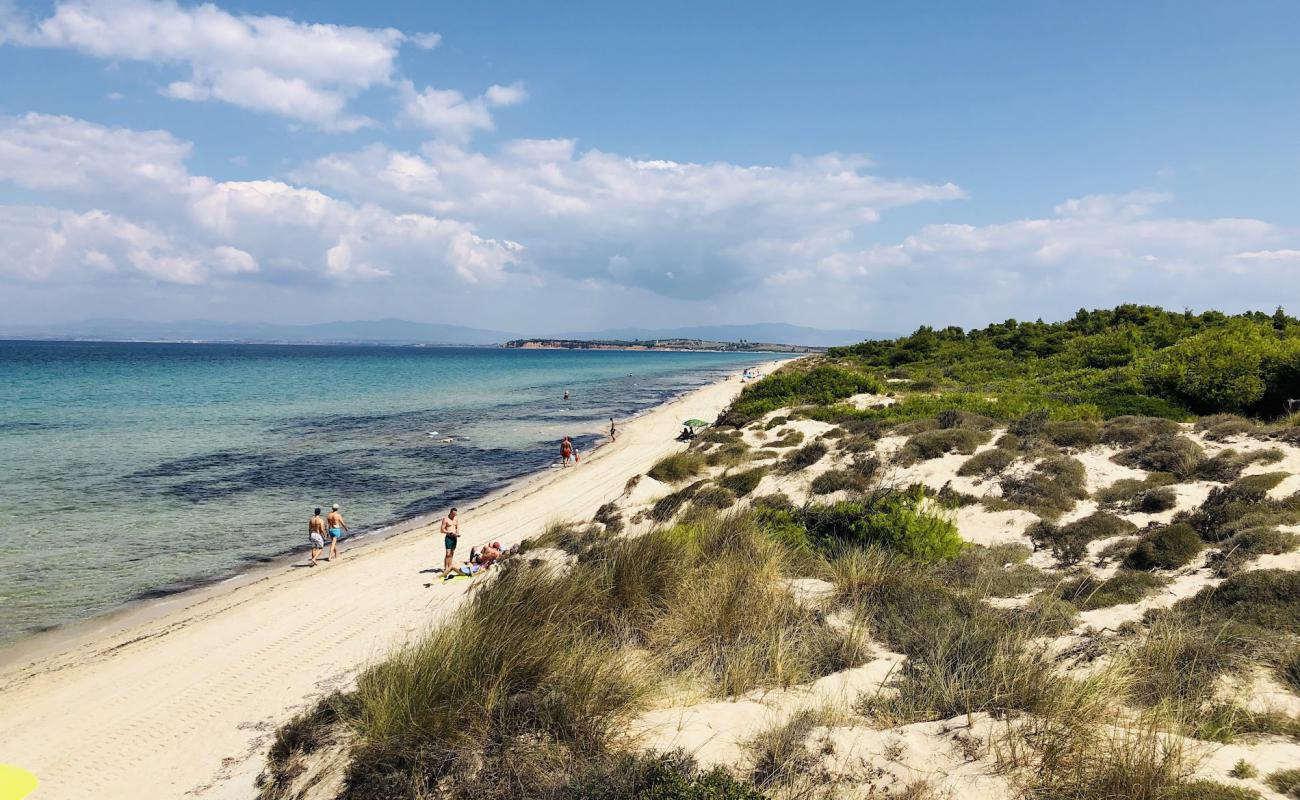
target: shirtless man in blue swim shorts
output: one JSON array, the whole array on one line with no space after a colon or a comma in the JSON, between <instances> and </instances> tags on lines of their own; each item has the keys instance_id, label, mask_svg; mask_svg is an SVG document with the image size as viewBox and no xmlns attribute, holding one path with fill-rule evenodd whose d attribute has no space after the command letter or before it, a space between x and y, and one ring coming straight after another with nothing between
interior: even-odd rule
<instances>
[{"instance_id":1,"label":"shirtless man in blue swim shorts","mask_svg":"<svg viewBox=\"0 0 1300 800\"><path fill-rule=\"evenodd\" d=\"M331 512L327 517L326 521L330 543L328 561L332 562L338 554L337 549L337 543L342 534L349 531L348 527L343 517L339 511L339 504L333 504Z\"/></svg>"}]
</instances>

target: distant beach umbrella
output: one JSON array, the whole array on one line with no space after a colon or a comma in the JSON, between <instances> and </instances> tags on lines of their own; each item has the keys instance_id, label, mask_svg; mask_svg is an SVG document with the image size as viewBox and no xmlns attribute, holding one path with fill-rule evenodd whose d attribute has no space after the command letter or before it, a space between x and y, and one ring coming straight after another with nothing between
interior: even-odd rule
<instances>
[{"instance_id":1,"label":"distant beach umbrella","mask_svg":"<svg viewBox=\"0 0 1300 800\"><path fill-rule=\"evenodd\" d=\"M703 427L708 425L708 423L700 419L691 419L682 423L684 427L688 427L692 428L699 427Z\"/></svg>"}]
</instances>

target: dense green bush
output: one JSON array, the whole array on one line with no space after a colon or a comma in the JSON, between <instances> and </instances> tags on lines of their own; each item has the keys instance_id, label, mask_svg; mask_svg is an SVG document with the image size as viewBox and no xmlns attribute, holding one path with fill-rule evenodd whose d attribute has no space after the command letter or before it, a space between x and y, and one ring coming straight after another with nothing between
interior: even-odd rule
<instances>
[{"instance_id":1,"label":"dense green bush","mask_svg":"<svg viewBox=\"0 0 1300 800\"><path fill-rule=\"evenodd\" d=\"M1179 601L1175 608L1192 617L1211 622L1233 622L1254 626L1267 631L1300 634L1300 571L1266 569L1240 572L1228 578L1216 587L1203 588L1196 596Z\"/></svg>"},{"instance_id":2,"label":"dense green bush","mask_svg":"<svg viewBox=\"0 0 1300 800\"><path fill-rule=\"evenodd\" d=\"M1203 548L1204 543L1195 531L1187 523L1178 523L1157 529L1143 535L1126 560L1126 565L1132 568L1141 570L1164 569L1175 569L1190 563Z\"/></svg>"},{"instance_id":3,"label":"dense green bush","mask_svg":"<svg viewBox=\"0 0 1300 800\"><path fill-rule=\"evenodd\" d=\"M1019 457L1019 453L1014 450L1004 448L1000 446L977 454L966 460L958 470L957 474L961 476L967 476L990 477L1000 475Z\"/></svg>"},{"instance_id":4,"label":"dense green bush","mask_svg":"<svg viewBox=\"0 0 1300 800\"><path fill-rule=\"evenodd\" d=\"M846 546L878 545L914 558L932 560L956 556L964 546L954 522L941 509L933 508L920 490L905 493L889 492L859 501L846 501L828 505L810 505L800 511L800 519L813 543L822 551L834 553Z\"/></svg>"},{"instance_id":5,"label":"dense green bush","mask_svg":"<svg viewBox=\"0 0 1300 800\"><path fill-rule=\"evenodd\" d=\"M747 385L740 395L718 420L724 424L740 427L775 410L808 404L827 405L860 393L883 391L883 386L875 376L860 371L830 364L823 364L807 369L801 364L790 364L757 382Z\"/></svg>"}]
</instances>

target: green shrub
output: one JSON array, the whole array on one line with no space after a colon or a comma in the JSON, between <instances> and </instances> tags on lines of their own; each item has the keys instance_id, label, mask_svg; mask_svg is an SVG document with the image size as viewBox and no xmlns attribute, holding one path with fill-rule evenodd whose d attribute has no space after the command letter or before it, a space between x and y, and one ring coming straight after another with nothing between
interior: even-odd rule
<instances>
[{"instance_id":1,"label":"green shrub","mask_svg":"<svg viewBox=\"0 0 1300 800\"><path fill-rule=\"evenodd\" d=\"M767 800L765 795L734 777L724 768L716 767L708 771L700 770L693 757L681 750L670 753L626 753L597 761L578 773L557 796L570 800Z\"/></svg>"},{"instance_id":2,"label":"green shrub","mask_svg":"<svg viewBox=\"0 0 1300 800\"><path fill-rule=\"evenodd\" d=\"M1143 570L1164 569L1175 569L1191 562L1204 547L1204 543L1195 531L1185 523L1177 523L1145 533L1124 562L1130 568Z\"/></svg>"},{"instance_id":3,"label":"green shrub","mask_svg":"<svg viewBox=\"0 0 1300 800\"><path fill-rule=\"evenodd\" d=\"M1041 460L1029 474L1005 476L1001 480L1002 500L1015 506L1026 508L1046 517L1054 517L1073 508L1077 500L1088 496L1085 486L1086 471L1082 463L1075 459L1063 456L1055 456Z\"/></svg>"},{"instance_id":4,"label":"green shrub","mask_svg":"<svg viewBox=\"0 0 1300 800\"><path fill-rule=\"evenodd\" d=\"M899 463L906 465L939 457L948 453L972 454L979 446L992 439L988 432L965 428L947 428L919 433L911 437L900 450L897 456Z\"/></svg>"},{"instance_id":5,"label":"green shrub","mask_svg":"<svg viewBox=\"0 0 1300 800\"><path fill-rule=\"evenodd\" d=\"M739 472L732 472L718 479L717 483L741 497L747 496L756 488L768 471L768 467L759 467Z\"/></svg>"},{"instance_id":6,"label":"green shrub","mask_svg":"<svg viewBox=\"0 0 1300 800\"><path fill-rule=\"evenodd\" d=\"M1162 434L1151 440L1135 446L1116 455L1112 459L1117 463L1154 472L1166 472L1183 479L1192 477L1205 458L1204 451L1199 444L1186 437L1173 434Z\"/></svg>"},{"instance_id":7,"label":"green shrub","mask_svg":"<svg viewBox=\"0 0 1300 800\"><path fill-rule=\"evenodd\" d=\"M1137 445L1151 440L1159 436L1174 435L1180 430L1178 425L1170 419L1153 416L1139 416L1125 415L1108 419L1101 429L1101 441L1109 444L1129 446Z\"/></svg>"},{"instance_id":8,"label":"green shrub","mask_svg":"<svg viewBox=\"0 0 1300 800\"><path fill-rule=\"evenodd\" d=\"M779 415L771 418L764 426L764 430L768 431L786 424L790 421L788 416Z\"/></svg>"},{"instance_id":9,"label":"green shrub","mask_svg":"<svg viewBox=\"0 0 1300 800\"><path fill-rule=\"evenodd\" d=\"M801 364L792 364L779 369L756 383L749 384L719 419L720 423L739 427L778 409L810 404L827 405L860 393L880 393L884 386L873 376L855 370L829 364L822 364L809 369Z\"/></svg>"},{"instance_id":10,"label":"green shrub","mask_svg":"<svg viewBox=\"0 0 1300 800\"><path fill-rule=\"evenodd\" d=\"M928 508L922 492L887 492L859 501L846 501L828 505L810 505L801 510L800 519L812 541L822 552L835 553L846 547L878 545L917 559L932 560L954 557L964 546L954 522L940 510Z\"/></svg>"},{"instance_id":11,"label":"green shrub","mask_svg":"<svg viewBox=\"0 0 1300 800\"><path fill-rule=\"evenodd\" d=\"M1131 511L1151 514L1158 513L1175 508L1177 504L1177 493L1170 487L1162 487L1144 491L1134 496L1129 506Z\"/></svg>"},{"instance_id":12,"label":"green shrub","mask_svg":"<svg viewBox=\"0 0 1300 800\"><path fill-rule=\"evenodd\" d=\"M1166 580L1144 572L1133 572L1121 571L1108 580L1100 581L1091 576L1083 576L1064 583L1057 589L1057 596L1072 603L1081 610L1087 611L1119 605L1136 603L1152 591L1166 584Z\"/></svg>"},{"instance_id":13,"label":"green shrub","mask_svg":"<svg viewBox=\"0 0 1300 800\"><path fill-rule=\"evenodd\" d=\"M1085 420L1075 420L1073 421L1064 421L1048 422L1043 431L1048 440L1060 447L1067 447L1085 449L1099 443L1101 434L1100 427L1096 422Z\"/></svg>"},{"instance_id":14,"label":"green shrub","mask_svg":"<svg viewBox=\"0 0 1300 800\"><path fill-rule=\"evenodd\" d=\"M1268 492L1287 477L1289 473L1264 473L1245 476L1228 486L1213 488L1204 502L1193 512L1179 515L1180 519L1189 523L1208 542L1220 542L1244 531L1300 523L1300 499L1295 496L1282 500L1268 498Z\"/></svg>"},{"instance_id":15,"label":"green shrub","mask_svg":"<svg viewBox=\"0 0 1300 800\"><path fill-rule=\"evenodd\" d=\"M1254 463L1270 464L1278 462L1284 458L1283 452L1275 448L1242 454L1230 449L1224 450L1200 464L1196 471L1196 475L1199 479L1224 483L1232 482L1241 476L1244 469Z\"/></svg>"},{"instance_id":16,"label":"green shrub","mask_svg":"<svg viewBox=\"0 0 1300 800\"><path fill-rule=\"evenodd\" d=\"M1223 542L1219 551L1211 557L1210 563L1219 577L1227 577L1238 572L1254 559L1264 554L1277 555L1292 551L1300 547L1300 535L1271 528L1260 528L1243 531Z\"/></svg>"},{"instance_id":17,"label":"green shrub","mask_svg":"<svg viewBox=\"0 0 1300 800\"><path fill-rule=\"evenodd\" d=\"M725 444L705 454L705 463L709 466L734 466L749 459L749 446L742 442L734 442L729 444Z\"/></svg>"},{"instance_id":18,"label":"green shrub","mask_svg":"<svg viewBox=\"0 0 1300 800\"><path fill-rule=\"evenodd\" d=\"M781 434L778 438L769 443L766 446L776 448L785 448L797 446L803 442L805 437L802 431L794 429L789 429Z\"/></svg>"},{"instance_id":19,"label":"green shrub","mask_svg":"<svg viewBox=\"0 0 1300 800\"><path fill-rule=\"evenodd\" d=\"M784 473L790 473L802 470L815 463L827 454L828 450L827 446L821 441L814 441L786 455L778 466L778 470Z\"/></svg>"},{"instance_id":20,"label":"green shrub","mask_svg":"<svg viewBox=\"0 0 1300 800\"><path fill-rule=\"evenodd\" d=\"M1235 786L1209 780L1199 779L1180 784L1161 794L1159 800L1260 800L1260 794L1252 788Z\"/></svg>"},{"instance_id":21,"label":"green shrub","mask_svg":"<svg viewBox=\"0 0 1300 800\"><path fill-rule=\"evenodd\" d=\"M1221 441L1235 436L1255 434L1258 430L1258 425L1243 417L1232 414L1219 414L1200 418L1195 425L1195 429L1203 433L1206 438L1212 441Z\"/></svg>"},{"instance_id":22,"label":"green shrub","mask_svg":"<svg viewBox=\"0 0 1300 800\"><path fill-rule=\"evenodd\" d=\"M790 783L797 777L813 767L815 760L808 751L805 742L812 729L821 723L824 715L813 709L801 709L782 722L777 723L759 732L745 744L752 763L751 780L760 787L780 787Z\"/></svg>"},{"instance_id":23,"label":"green shrub","mask_svg":"<svg viewBox=\"0 0 1300 800\"><path fill-rule=\"evenodd\" d=\"M688 451L667 456L659 460L646 474L653 479L667 483L678 483L696 475L706 466L705 458L698 453Z\"/></svg>"},{"instance_id":24,"label":"green shrub","mask_svg":"<svg viewBox=\"0 0 1300 800\"><path fill-rule=\"evenodd\" d=\"M1229 772L1229 776L1238 779L1252 779L1258 777L1258 769L1243 759L1239 759Z\"/></svg>"},{"instance_id":25,"label":"green shrub","mask_svg":"<svg viewBox=\"0 0 1300 800\"><path fill-rule=\"evenodd\" d=\"M1067 565L1077 564L1086 554L1088 545L1094 541L1132 533L1137 529L1134 524L1112 514L1100 511L1060 527L1048 521L1040 521L1031 525L1026 533L1036 546L1048 548L1060 564Z\"/></svg>"},{"instance_id":26,"label":"green shrub","mask_svg":"<svg viewBox=\"0 0 1300 800\"><path fill-rule=\"evenodd\" d=\"M1245 410L1254 407L1270 389L1264 373L1264 363L1277 350L1277 341L1269 327L1267 334L1262 326L1235 319L1229 324L1216 327L1182 340L1156 353L1143 370L1144 380L1154 393L1171 398L1198 412L1208 413Z\"/></svg>"},{"instance_id":27,"label":"green shrub","mask_svg":"<svg viewBox=\"0 0 1300 800\"><path fill-rule=\"evenodd\" d=\"M1206 587L1192 597L1179 601L1174 608L1194 619L1209 622L1231 622L1252 626L1267 632L1300 634L1300 571L1273 569L1241 571L1215 587Z\"/></svg>"},{"instance_id":28,"label":"green shrub","mask_svg":"<svg viewBox=\"0 0 1300 800\"><path fill-rule=\"evenodd\" d=\"M1167 473L1154 472L1141 479L1126 478L1118 480L1096 492L1096 499L1102 506L1130 506L1140 495L1151 490L1166 487L1176 482L1175 476Z\"/></svg>"},{"instance_id":29,"label":"green shrub","mask_svg":"<svg viewBox=\"0 0 1300 800\"><path fill-rule=\"evenodd\" d=\"M958 470L957 475L962 476L990 477L1002 474L1020 455L1012 449L1005 449L1000 446L995 448L978 453L965 461Z\"/></svg>"},{"instance_id":30,"label":"green shrub","mask_svg":"<svg viewBox=\"0 0 1300 800\"><path fill-rule=\"evenodd\" d=\"M832 469L816 477L809 486L812 495L823 495L830 494L840 491L855 491L862 490L868 487L868 482L856 472L848 469Z\"/></svg>"}]
</instances>

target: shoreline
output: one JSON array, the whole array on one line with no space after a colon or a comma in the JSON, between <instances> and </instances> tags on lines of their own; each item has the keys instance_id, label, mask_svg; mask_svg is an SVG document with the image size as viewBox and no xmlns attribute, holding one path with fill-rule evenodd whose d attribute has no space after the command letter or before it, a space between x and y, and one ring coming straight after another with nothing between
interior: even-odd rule
<instances>
[{"instance_id":1,"label":"shoreline","mask_svg":"<svg viewBox=\"0 0 1300 800\"><path fill-rule=\"evenodd\" d=\"M310 551L305 543L261 557L220 573L171 583L146 590L109 609L78 620L25 631L0 645L0 688L4 685L8 673L24 661L32 662L113 634L125 628L148 622L199 602L265 580L290 569ZM340 546L349 550L372 547L439 522L442 514L435 512L389 521L374 528L361 530L340 540ZM458 501L463 514L530 488L559 469L554 462L546 466L505 478L493 488ZM619 428L695 393L736 377L732 370L724 370L723 376L697 387L676 392L617 421ZM593 460L610 444L606 436L583 456ZM760 367L766 374L792 359L761 363ZM601 432L601 421L593 420L596 434Z\"/></svg>"},{"instance_id":2,"label":"shoreline","mask_svg":"<svg viewBox=\"0 0 1300 800\"><path fill-rule=\"evenodd\" d=\"M33 771L46 787L33 800L92 791L97 797L172 797L189 792L205 796L249 797L271 729L317 696L347 685L360 667L421 633L464 599L473 582L444 584L428 569L442 558L430 532L440 516L415 518L345 544L339 561L313 569L297 568L304 555L296 552L213 584L133 604L112 613L25 638L7 647L0 661L0 748L6 761ZM682 446L673 440L681 418L716 416L742 388L738 371L652 407L622 424L618 441L594 448L574 468L546 468L517 478L498 490L461 505L464 534L457 555L493 538L511 544L537 534L548 521L588 517L600 504L619 497L627 480ZM237 775L242 791L228 794L212 791ZM141 796L137 780L146 776L157 792ZM766 374L790 360L782 358L759 365Z\"/></svg>"}]
</instances>

